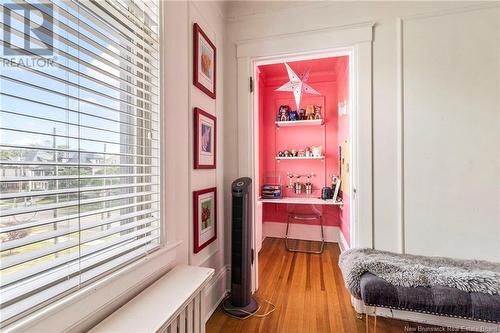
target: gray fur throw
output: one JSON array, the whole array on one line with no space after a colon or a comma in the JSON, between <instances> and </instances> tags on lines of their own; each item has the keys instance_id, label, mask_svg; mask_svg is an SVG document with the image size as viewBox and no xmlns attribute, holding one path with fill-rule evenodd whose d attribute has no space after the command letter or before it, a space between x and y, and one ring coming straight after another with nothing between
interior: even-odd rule
<instances>
[{"instance_id":1,"label":"gray fur throw","mask_svg":"<svg viewBox=\"0 0 500 333\"><path fill-rule=\"evenodd\" d=\"M396 286L409 287L417 287L446 286L469 292L477 292L495 295L500 294L500 264L491 262L475 260L462 260L440 257L433 257L410 255L405 255L369 249L351 249L342 253L339 259L339 265L343 274L346 286L354 297L361 299L360 281L363 274L369 272Z\"/></svg>"}]
</instances>

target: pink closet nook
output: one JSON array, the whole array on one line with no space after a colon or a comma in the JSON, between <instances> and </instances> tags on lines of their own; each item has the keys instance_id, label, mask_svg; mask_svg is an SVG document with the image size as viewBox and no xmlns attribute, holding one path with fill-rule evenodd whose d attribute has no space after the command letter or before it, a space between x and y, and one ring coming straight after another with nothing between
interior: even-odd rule
<instances>
[{"instance_id":1,"label":"pink closet nook","mask_svg":"<svg viewBox=\"0 0 500 333\"><path fill-rule=\"evenodd\" d=\"M262 204L262 223L286 223L290 211L299 212L315 212L322 215L324 227L338 227L349 244L350 225L349 202L350 198L349 177L350 130L349 93L349 56L340 56L320 59L286 62L293 73L288 72L285 62L259 66L257 70L258 76L258 141L259 145L257 182L260 192L258 196ZM295 222L314 227L320 221ZM300 92L300 103L297 107L296 96ZM295 82L290 74L296 74L299 80ZM306 88L297 85L304 82Z\"/></svg>"}]
</instances>

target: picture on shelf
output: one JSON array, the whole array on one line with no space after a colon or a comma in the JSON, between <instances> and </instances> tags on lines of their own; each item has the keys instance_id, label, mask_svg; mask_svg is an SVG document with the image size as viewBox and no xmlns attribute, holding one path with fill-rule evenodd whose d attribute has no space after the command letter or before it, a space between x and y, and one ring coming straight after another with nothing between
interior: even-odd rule
<instances>
[{"instance_id":1,"label":"picture on shelf","mask_svg":"<svg viewBox=\"0 0 500 333\"><path fill-rule=\"evenodd\" d=\"M340 190L341 180L340 176L335 175L331 174L333 175L329 175L329 177L331 181L332 199L335 201L336 201L339 194L340 194Z\"/></svg>"},{"instance_id":2,"label":"picture on shelf","mask_svg":"<svg viewBox=\"0 0 500 333\"><path fill-rule=\"evenodd\" d=\"M339 193L341 181L341 179L337 177L335 177L336 179L334 185L332 182L332 199L335 201L337 201L337 198Z\"/></svg>"}]
</instances>

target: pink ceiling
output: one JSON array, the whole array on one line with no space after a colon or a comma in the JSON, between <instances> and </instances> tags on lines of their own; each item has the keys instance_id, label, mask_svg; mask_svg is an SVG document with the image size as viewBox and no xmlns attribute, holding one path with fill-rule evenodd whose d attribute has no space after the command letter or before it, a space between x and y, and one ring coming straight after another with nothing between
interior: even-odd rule
<instances>
[{"instance_id":1,"label":"pink ceiling","mask_svg":"<svg viewBox=\"0 0 500 333\"><path fill-rule=\"evenodd\" d=\"M303 75L310 68L310 78L309 82L315 82L329 80L335 80L336 69L340 62L348 61L348 56L343 56L341 57L335 57L318 59L289 62L288 63L293 70L299 75ZM287 80L288 76L284 63L279 63L275 64L258 66L265 79L274 81Z\"/></svg>"}]
</instances>

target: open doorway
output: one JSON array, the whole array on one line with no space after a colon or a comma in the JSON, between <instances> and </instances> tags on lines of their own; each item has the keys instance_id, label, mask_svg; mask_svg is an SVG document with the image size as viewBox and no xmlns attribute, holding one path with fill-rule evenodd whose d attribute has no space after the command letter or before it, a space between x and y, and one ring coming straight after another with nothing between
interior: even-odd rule
<instances>
[{"instance_id":1,"label":"open doorway","mask_svg":"<svg viewBox=\"0 0 500 333\"><path fill-rule=\"evenodd\" d=\"M353 173L356 154L354 152L356 105L356 92L354 88L354 64L351 51L345 51L253 60L254 83L253 118L254 157L253 173L254 185L254 247L258 253L265 237L288 237L293 244L296 239L315 242L307 250L290 244L290 250L322 251L321 242L338 242L341 248L349 248L355 231L354 225L355 217L355 181ZM254 290L258 289L258 254L253 269ZM293 75L309 88L297 88L297 84L287 84ZM312 216L312 220L290 220L291 216Z\"/></svg>"}]
</instances>

